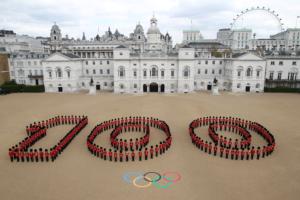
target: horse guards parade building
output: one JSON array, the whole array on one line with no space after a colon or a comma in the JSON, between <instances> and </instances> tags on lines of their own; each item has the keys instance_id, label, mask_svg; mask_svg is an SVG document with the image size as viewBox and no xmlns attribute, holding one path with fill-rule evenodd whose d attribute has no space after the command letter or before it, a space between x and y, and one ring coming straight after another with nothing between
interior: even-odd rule
<instances>
[{"instance_id":1,"label":"horse guards parade building","mask_svg":"<svg viewBox=\"0 0 300 200\"><path fill-rule=\"evenodd\" d=\"M45 92L72 92L89 91L92 86L97 91L109 91L117 93L145 93L149 92L170 93L187 93L206 90L212 90L216 85L220 91L243 92L263 92L265 87L272 87L285 86L293 88L300 88L300 81L298 75L300 68L300 29L287 29L267 39L258 39L252 38L252 31L248 29L220 29L215 40L204 39L198 29L183 30L183 39L181 43L173 46L172 38L168 33L162 34L158 26L158 20L153 16L150 21L150 25L146 33L141 24L137 24L133 32L128 37L122 34L117 29L114 33L109 28L102 37L98 34L93 38L88 40L83 32L82 39L70 39L67 34L64 38L59 26L55 24L51 28L50 37L37 37L21 36L7 30L0 30L0 49L9 55L9 78L19 84L32 85L45 85Z\"/></svg>"}]
</instances>

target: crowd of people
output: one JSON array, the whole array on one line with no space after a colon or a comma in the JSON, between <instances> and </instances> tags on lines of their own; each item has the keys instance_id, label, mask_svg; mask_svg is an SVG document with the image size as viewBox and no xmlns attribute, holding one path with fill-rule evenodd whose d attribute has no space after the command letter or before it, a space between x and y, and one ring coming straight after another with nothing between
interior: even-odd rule
<instances>
[{"instance_id":1,"label":"crowd of people","mask_svg":"<svg viewBox=\"0 0 300 200\"><path fill-rule=\"evenodd\" d=\"M171 145L172 139L169 127L166 122L163 121L156 118L148 117L126 117L124 118L119 118L106 121L96 126L87 137L87 146L89 151L95 156L104 160L115 161L113 162L134 161L139 160L139 161L151 159L160 155L164 153L168 150ZM155 145L148 146L150 133L150 127L159 129L165 133L166 139L162 141ZM96 137L100 134L111 129L110 140L111 148L102 147L94 143ZM128 140L130 141L116 138L122 133L126 133L132 131L136 131L144 133L144 136L139 138L132 138Z\"/></svg>"},{"instance_id":2,"label":"crowd of people","mask_svg":"<svg viewBox=\"0 0 300 200\"><path fill-rule=\"evenodd\" d=\"M35 122L26 127L27 137L20 142L9 149L9 156L11 161L24 162L33 162L54 161L80 132L87 124L88 120L87 116L75 116L57 116L48 120L40 122ZM35 149L31 148L36 142L46 136L47 130L50 128L61 125L75 125L56 145L49 149L44 148Z\"/></svg>"},{"instance_id":3,"label":"crowd of people","mask_svg":"<svg viewBox=\"0 0 300 200\"><path fill-rule=\"evenodd\" d=\"M243 160L258 159L263 158L270 155L274 151L275 145L275 139L273 135L265 127L258 123L238 118L226 117L219 117L211 116L197 119L191 122L189 126L189 133L193 144L197 147L202 151L211 155L223 157L228 159ZM266 141L266 145L262 146L256 146L256 147L251 144L251 135L249 131L254 132L258 134ZM208 126L208 134L212 141L206 141L199 136L195 133L195 129L204 126ZM237 139L233 142L231 138L224 137L217 134L217 131L223 131L221 130L232 132L239 134L242 138L239 142Z\"/></svg>"}]
</instances>

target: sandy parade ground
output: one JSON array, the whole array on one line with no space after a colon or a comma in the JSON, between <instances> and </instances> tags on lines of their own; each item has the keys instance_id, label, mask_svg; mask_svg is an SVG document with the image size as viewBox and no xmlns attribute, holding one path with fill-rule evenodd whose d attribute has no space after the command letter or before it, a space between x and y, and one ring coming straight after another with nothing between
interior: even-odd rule
<instances>
[{"instance_id":1,"label":"sandy parade ground","mask_svg":"<svg viewBox=\"0 0 300 200\"><path fill-rule=\"evenodd\" d=\"M133 200L137 199L150 200L161 199L196 200L205 199L209 200L220 199L236 200L234 199L269 200L283 199L288 200L299 199L300 193L300 94L241 94L223 93L217 97L204 92L191 94L158 94L136 95L119 95L111 93L100 93L96 95L78 94L12 94L0 97L0 200L44 200L89 199L98 200L111 199L115 200L122 199ZM116 163L102 160L91 155L86 146L87 136L96 124L114 118L124 116L150 116L158 118L167 122L171 130L173 141L170 149L163 155L152 160L131 162ZM275 137L277 145L272 155L264 159L245 161L236 161L212 156L199 151L191 142L188 132L188 124L195 118L214 115L238 117L258 122L268 128ZM25 126L35 121L42 121L57 115L88 115L89 123L54 162L32 163L11 163L8 154L8 149L26 137ZM164 189L159 189L153 186L146 188L138 188L124 181L122 174L135 171L144 172L154 171L162 174L168 171L177 171L181 176L181 180ZM34 147L50 148L71 129L71 124L48 129L46 137L37 142ZM164 136L156 129L150 131L150 143L156 144ZM109 147L108 132L96 138L96 143ZM253 143L263 145L264 141L257 135L253 134ZM201 128L197 132L204 138L209 139L205 130ZM135 137L142 133L128 133Z\"/></svg>"}]
</instances>

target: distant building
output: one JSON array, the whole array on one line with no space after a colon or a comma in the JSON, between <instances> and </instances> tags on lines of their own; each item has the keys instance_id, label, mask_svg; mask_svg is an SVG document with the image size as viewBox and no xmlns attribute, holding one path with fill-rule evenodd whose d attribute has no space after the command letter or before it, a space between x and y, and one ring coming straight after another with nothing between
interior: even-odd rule
<instances>
[{"instance_id":1,"label":"distant building","mask_svg":"<svg viewBox=\"0 0 300 200\"><path fill-rule=\"evenodd\" d=\"M45 92L76 92L89 90L91 77L94 82L97 91L109 91L117 93L146 93L150 92L171 93L177 92L182 93L211 90L213 85L213 79L217 79L220 90L236 92L263 92L265 87L275 87L283 85L290 87L300 87L298 73L300 69L300 53L286 51L286 41L292 34L292 39L296 45L298 35L290 32L285 32L276 38L264 39L252 39L252 31L248 29L219 29L217 39L203 39L200 31L193 29L183 31L183 42L173 47L173 40L169 33L162 33L158 26L158 20L153 16L150 20L150 27L146 31L139 22L128 37L117 29L113 32L109 27L102 36L98 34L88 41L84 32L81 39L76 39L62 36L62 31L56 23L52 26L49 37L36 37L35 41L40 41L43 51L34 51L33 42L24 43L24 48L10 50L9 67L10 78L16 80L18 84L35 85L45 84ZM8 31L2 33L6 39L12 38L11 47L17 36L12 32ZM0 46L0 50L5 48Z\"/></svg>"},{"instance_id":2,"label":"distant building","mask_svg":"<svg viewBox=\"0 0 300 200\"><path fill-rule=\"evenodd\" d=\"M8 55L0 52L0 85L4 83L5 82L10 80L9 72Z\"/></svg>"}]
</instances>

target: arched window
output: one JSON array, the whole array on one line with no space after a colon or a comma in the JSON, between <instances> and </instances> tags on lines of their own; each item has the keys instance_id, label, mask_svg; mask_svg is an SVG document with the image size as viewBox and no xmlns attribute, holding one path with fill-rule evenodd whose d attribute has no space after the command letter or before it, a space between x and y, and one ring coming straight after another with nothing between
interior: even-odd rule
<instances>
[{"instance_id":1,"label":"arched window","mask_svg":"<svg viewBox=\"0 0 300 200\"><path fill-rule=\"evenodd\" d=\"M190 74L190 70L188 66L184 68L183 72L183 76L186 78L188 78Z\"/></svg>"},{"instance_id":2,"label":"arched window","mask_svg":"<svg viewBox=\"0 0 300 200\"><path fill-rule=\"evenodd\" d=\"M62 70L59 68L56 69L56 74L57 78L61 78L62 76Z\"/></svg>"},{"instance_id":3,"label":"arched window","mask_svg":"<svg viewBox=\"0 0 300 200\"><path fill-rule=\"evenodd\" d=\"M252 68L250 67L248 67L246 72L246 76L249 77L253 76L252 75Z\"/></svg>"},{"instance_id":4,"label":"arched window","mask_svg":"<svg viewBox=\"0 0 300 200\"><path fill-rule=\"evenodd\" d=\"M71 70L70 67L66 67L65 70L67 74L67 77L70 78L70 77L71 73L70 75Z\"/></svg>"},{"instance_id":5,"label":"arched window","mask_svg":"<svg viewBox=\"0 0 300 200\"><path fill-rule=\"evenodd\" d=\"M158 71L157 67L152 67L151 70L151 76L154 77L158 76Z\"/></svg>"},{"instance_id":6,"label":"arched window","mask_svg":"<svg viewBox=\"0 0 300 200\"><path fill-rule=\"evenodd\" d=\"M120 66L118 71L119 75L119 77L125 77L125 70L123 66Z\"/></svg>"}]
</instances>

